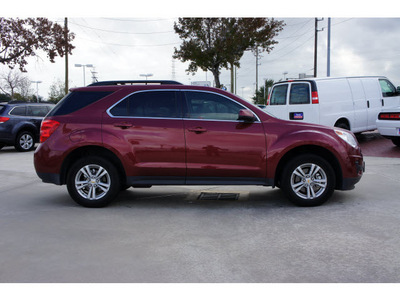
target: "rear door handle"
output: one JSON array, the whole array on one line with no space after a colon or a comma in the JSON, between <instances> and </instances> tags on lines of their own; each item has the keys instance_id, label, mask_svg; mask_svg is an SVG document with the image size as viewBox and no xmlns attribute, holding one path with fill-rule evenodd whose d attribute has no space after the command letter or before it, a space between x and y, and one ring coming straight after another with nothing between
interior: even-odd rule
<instances>
[{"instance_id":1,"label":"rear door handle","mask_svg":"<svg viewBox=\"0 0 400 300\"><path fill-rule=\"evenodd\" d=\"M133 124L126 122L121 122L123 123L118 123L114 124L114 127L118 127L122 129L127 129L133 126Z\"/></svg>"},{"instance_id":2,"label":"rear door handle","mask_svg":"<svg viewBox=\"0 0 400 300\"><path fill-rule=\"evenodd\" d=\"M188 131L193 132L195 132L197 134L203 133L207 131L207 129L203 127L191 127L193 128L188 128Z\"/></svg>"}]
</instances>

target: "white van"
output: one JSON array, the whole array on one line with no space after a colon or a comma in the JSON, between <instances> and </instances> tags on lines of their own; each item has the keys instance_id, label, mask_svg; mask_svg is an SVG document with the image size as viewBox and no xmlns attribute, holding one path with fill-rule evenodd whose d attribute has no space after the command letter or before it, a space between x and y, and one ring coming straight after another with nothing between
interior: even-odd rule
<instances>
[{"instance_id":1,"label":"white van","mask_svg":"<svg viewBox=\"0 0 400 300\"><path fill-rule=\"evenodd\" d=\"M338 127L350 130L355 133L372 130L376 130L376 121L378 114L383 107L391 107L400 105L400 90L393 85L386 77L372 77L345 77L311 78L285 81L274 84L269 94L266 111L279 118L287 120L292 120Z\"/></svg>"}]
</instances>

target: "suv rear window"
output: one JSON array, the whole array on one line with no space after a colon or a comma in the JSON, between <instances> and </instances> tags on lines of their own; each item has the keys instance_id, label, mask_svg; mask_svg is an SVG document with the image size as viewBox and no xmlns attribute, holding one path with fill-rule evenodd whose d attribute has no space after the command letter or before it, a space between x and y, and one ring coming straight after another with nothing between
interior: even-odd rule
<instances>
[{"instance_id":1,"label":"suv rear window","mask_svg":"<svg viewBox=\"0 0 400 300\"><path fill-rule=\"evenodd\" d=\"M90 91L91 92L75 91L77 92L72 92L65 96L54 108L49 114L49 116L66 115L81 109L109 95L114 92L97 92L99 91L94 92Z\"/></svg>"}]
</instances>

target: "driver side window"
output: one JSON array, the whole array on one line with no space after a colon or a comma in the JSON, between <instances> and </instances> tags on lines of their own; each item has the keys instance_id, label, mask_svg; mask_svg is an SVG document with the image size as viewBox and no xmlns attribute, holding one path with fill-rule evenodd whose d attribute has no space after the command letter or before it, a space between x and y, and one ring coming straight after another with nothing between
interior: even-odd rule
<instances>
[{"instance_id":1,"label":"driver side window","mask_svg":"<svg viewBox=\"0 0 400 300\"><path fill-rule=\"evenodd\" d=\"M206 92L195 92L189 91L185 93L187 108L186 117L191 119L220 120L232 120L237 121L239 112L243 107L237 103L225 97L218 95Z\"/></svg>"},{"instance_id":2,"label":"driver side window","mask_svg":"<svg viewBox=\"0 0 400 300\"><path fill-rule=\"evenodd\" d=\"M384 97L389 97L396 96L396 89L393 85L392 83L387 80L383 79L379 79L380 87L381 85L382 95Z\"/></svg>"}]
</instances>

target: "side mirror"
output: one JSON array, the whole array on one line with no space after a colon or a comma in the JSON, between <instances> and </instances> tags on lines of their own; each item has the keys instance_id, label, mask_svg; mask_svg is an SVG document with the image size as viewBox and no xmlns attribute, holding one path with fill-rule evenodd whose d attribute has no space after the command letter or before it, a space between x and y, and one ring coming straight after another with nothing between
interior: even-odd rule
<instances>
[{"instance_id":1,"label":"side mirror","mask_svg":"<svg viewBox=\"0 0 400 300\"><path fill-rule=\"evenodd\" d=\"M253 113L249 110L245 109L241 109L243 110L240 110L238 116L238 120L241 120L247 122L253 122L257 119L256 118Z\"/></svg>"}]
</instances>

